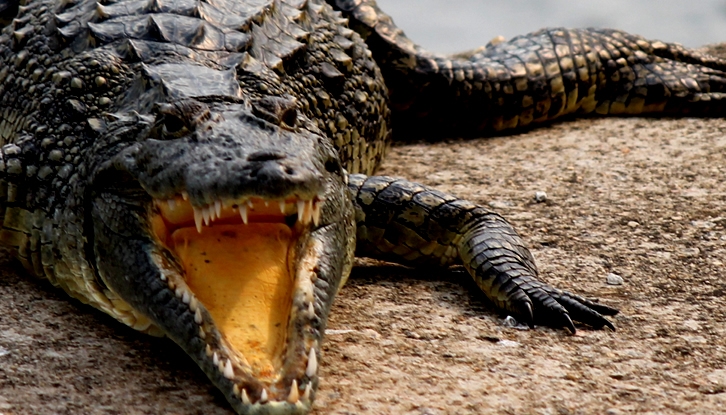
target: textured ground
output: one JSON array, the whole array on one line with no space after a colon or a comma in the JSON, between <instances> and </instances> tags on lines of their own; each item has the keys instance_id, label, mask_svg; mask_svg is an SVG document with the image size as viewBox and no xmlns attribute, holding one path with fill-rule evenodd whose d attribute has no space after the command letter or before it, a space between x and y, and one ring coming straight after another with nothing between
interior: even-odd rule
<instances>
[{"instance_id":1,"label":"textured ground","mask_svg":"<svg viewBox=\"0 0 726 415\"><path fill-rule=\"evenodd\" d=\"M504 327L502 317L489 308L467 277L457 273L434 273L366 263L356 269L334 306L324 350L321 384L315 414L661 414L713 414L726 412L726 133L726 120L633 118L578 120L511 137L395 147L382 173L413 179L494 207L510 219L532 248L544 280L620 308L623 313L614 319L618 332L579 330L575 337L551 329L522 330ZM0 263L0 414L231 414L223 398L171 341L142 336L21 272L12 262ZM604 282L609 272L622 276L625 284L615 287ZM547 202L534 203L536 191L547 192Z\"/></svg>"}]
</instances>

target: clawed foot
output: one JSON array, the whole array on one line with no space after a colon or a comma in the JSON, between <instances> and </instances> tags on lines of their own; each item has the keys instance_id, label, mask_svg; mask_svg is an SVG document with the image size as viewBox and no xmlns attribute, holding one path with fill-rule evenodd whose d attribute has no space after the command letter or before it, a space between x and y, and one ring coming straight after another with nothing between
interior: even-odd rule
<instances>
[{"instance_id":1,"label":"clawed foot","mask_svg":"<svg viewBox=\"0 0 726 415\"><path fill-rule=\"evenodd\" d=\"M463 263L477 284L495 305L511 313L518 319L533 327L535 323L556 327L564 327L574 334L576 330L573 320L581 322L598 329L606 326L615 331L614 325L603 316L616 315L618 310L555 288L539 280L533 257L521 239L501 215L486 211L479 214L462 239L459 252Z\"/></svg>"},{"instance_id":2,"label":"clawed foot","mask_svg":"<svg viewBox=\"0 0 726 415\"><path fill-rule=\"evenodd\" d=\"M518 318L531 327L536 323L554 327L564 327L574 334L576 330L573 320L589 325L596 329L600 329L606 326L615 332L615 326L603 316L614 316L620 311L565 291L559 290L537 280L531 280L525 285L520 287L519 295L510 297L509 303L505 308L516 313Z\"/></svg>"}]
</instances>

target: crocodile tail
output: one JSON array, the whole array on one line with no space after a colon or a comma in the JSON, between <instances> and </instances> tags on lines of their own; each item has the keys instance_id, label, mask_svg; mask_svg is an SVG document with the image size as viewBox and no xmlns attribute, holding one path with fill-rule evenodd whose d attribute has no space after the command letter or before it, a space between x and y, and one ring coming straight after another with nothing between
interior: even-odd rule
<instances>
[{"instance_id":1,"label":"crocodile tail","mask_svg":"<svg viewBox=\"0 0 726 415\"><path fill-rule=\"evenodd\" d=\"M546 29L506 41L498 39L479 49L450 56L431 53L412 42L372 0L328 0L349 18L351 27L365 39L381 69L389 89L394 127L416 139L424 137L474 136L506 130L517 130L573 114L682 114L721 117L726 111L726 60L684 48L680 45L648 40L642 37L611 29Z\"/></svg>"},{"instance_id":2,"label":"crocodile tail","mask_svg":"<svg viewBox=\"0 0 726 415\"><path fill-rule=\"evenodd\" d=\"M520 130L567 116L587 114L608 115L656 115L723 116L726 112L726 60L689 50L677 45L654 41L617 31L577 30L553 28L514 38L506 42L492 43L477 51L449 57L432 54L416 48L414 54L406 58L390 53L380 63L391 94L394 126L419 136L478 136L485 134Z\"/></svg>"}]
</instances>

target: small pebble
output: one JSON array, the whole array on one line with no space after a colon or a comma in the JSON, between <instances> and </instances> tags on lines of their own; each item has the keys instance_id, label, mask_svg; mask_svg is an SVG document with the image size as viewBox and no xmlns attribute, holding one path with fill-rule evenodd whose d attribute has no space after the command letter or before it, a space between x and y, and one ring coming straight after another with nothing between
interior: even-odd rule
<instances>
[{"instance_id":1,"label":"small pebble","mask_svg":"<svg viewBox=\"0 0 726 415\"><path fill-rule=\"evenodd\" d=\"M609 285L623 285L624 281L622 277L618 275L613 273L609 273L606 277L606 283Z\"/></svg>"},{"instance_id":2,"label":"small pebble","mask_svg":"<svg viewBox=\"0 0 726 415\"><path fill-rule=\"evenodd\" d=\"M542 191L536 191L534 195L534 198L537 203L542 203L547 201L547 196L546 192Z\"/></svg>"},{"instance_id":3,"label":"small pebble","mask_svg":"<svg viewBox=\"0 0 726 415\"><path fill-rule=\"evenodd\" d=\"M507 316L503 321L502 325L503 324L506 327L513 327L511 328L517 327L518 323L519 324L515 318L511 316Z\"/></svg>"},{"instance_id":4,"label":"small pebble","mask_svg":"<svg viewBox=\"0 0 726 415\"><path fill-rule=\"evenodd\" d=\"M502 324L503 326L511 328L516 328L514 329L525 331L530 329L530 327L517 321L513 316L508 316L503 320Z\"/></svg>"}]
</instances>

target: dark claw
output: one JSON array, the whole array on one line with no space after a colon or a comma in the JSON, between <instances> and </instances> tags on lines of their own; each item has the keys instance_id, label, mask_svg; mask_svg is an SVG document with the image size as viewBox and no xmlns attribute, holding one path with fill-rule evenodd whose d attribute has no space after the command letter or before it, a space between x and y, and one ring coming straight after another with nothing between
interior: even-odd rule
<instances>
[{"instance_id":1,"label":"dark claw","mask_svg":"<svg viewBox=\"0 0 726 415\"><path fill-rule=\"evenodd\" d=\"M532 304L529 302L525 303L525 304L527 312L524 315L525 320L524 322L528 325L530 329L534 329L535 326L534 321L534 314Z\"/></svg>"},{"instance_id":2,"label":"dark claw","mask_svg":"<svg viewBox=\"0 0 726 415\"><path fill-rule=\"evenodd\" d=\"M555 288L540 281L531 255L509 224L497 215L490 213L482 213L482 218L468 231L459 251L462 260L479 286L494 303L531 327L536 323L566 329L573 334L577 333L573 320L583 323L598 329L606 326L615 331L615 326L602 315L616 315L618 310Z\"/></svg>"},{"instance_id":3,"label":"dark claw","mask_svg":"<svg viewBox=\"0 0 726 415\"><path fill-rule=\"evenodd\" d=\"M605 315L615 315L619 313L619 310L615 309L599 303L595 301L589 300L566 291L560 293L561 296L565 296L584 306L593 310L600 314Z\"/></svg>"},{"instance_id":4,"label":"dark claw","mask_svg":"<svg viewBox=\"0 0 726 415\"><path fill-rule=\"evenodd\" d=\"M596 329L607 327L615 331L614 325L603 316L618 314L618 310L567 292L558 290L541 282L536 283L530 283L527 287L523 287L527 297L533 302L535 319L541 324L557 327L562 327L568 330L571 334L575 334L576 330L573 320L586 324Z\"/></svg>"},{"instance_id":5,"label":"dark claw","mask_svg":"<svg viewBox=\"0 0 726 415\"><path fill-rule=\"evenodd\" d=\"M602 305L565 291L555 294L557 300L565 307L575 320L580 321L597 329L600 329L605 326L614 331L616 330L613 324L602 315L614 315L620 312L616 309Z\"/></svg>"},{"instance_id":6,"label":"dark claw","mask_svg":"<svg viewBox=\"0 0 726 415\"><path fill-rule=\"evenodd\" d=\"M563 327L567 328L570 332L572 335L576 334L576 329L572 320L568 314L565 314L561 316L564 321Z\"/></svg>"},{"instance_id":7,"label":"dark claw","mask_svg":"<svg viewBox=\"0 0 726 415\"><path fill-rule=\"evenodd\" d=\"M613 316L618 314L619 312L620 311L614 308L593 302L589 302L588 307L589 307L594 310L603 315Z\"/></svg>"}]
</instances>

